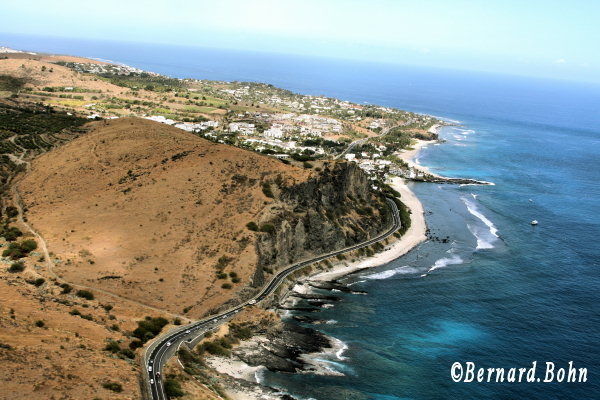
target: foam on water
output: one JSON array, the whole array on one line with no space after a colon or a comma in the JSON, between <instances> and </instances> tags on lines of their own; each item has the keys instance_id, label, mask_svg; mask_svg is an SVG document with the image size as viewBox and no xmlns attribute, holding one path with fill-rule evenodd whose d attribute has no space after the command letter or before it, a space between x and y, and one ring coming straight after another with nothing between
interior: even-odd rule
<instances>
[{"instance_id":1,"label":"foam on water","mask_svg":"<svg viewBox=\"0 0 600 400\"><path fill-rule=\"evenodd\" d=\"M432 266L428 269L427 273L429 273L437 269L443 268L449 265L454 265L463 263L464 261L460 256L456 255L453 255L449 257L444 257L436 261L433 266ZM427 274L422 275L423 276Z\"/></svg>"},{"instance_id":2,"label":"foam on water","mask_svg":"<svg viewBox=\"0 0 600 400\"><path fill-rule=\"evenodd\" d=\"M369 275L363 275L360 277L365 279L376 280L387 279L398 274L407 274L416 273L420 270L410 266L406 265L392 269Z\"/></svg>"},{"instance_id":3,"label":"foam on water","mask_svg":"<svg viewBox=\"0 0 600 400\"><path fill-rule=\"evenodd\" d=\"M481 220L489 229L490 233L497 238L499 237L497 233L498 231L494 224L484 215L480 212L476 204L471 201L465 197L461 197L461 199L465 204L469 213Z\"/></svg>"}]
</instances>

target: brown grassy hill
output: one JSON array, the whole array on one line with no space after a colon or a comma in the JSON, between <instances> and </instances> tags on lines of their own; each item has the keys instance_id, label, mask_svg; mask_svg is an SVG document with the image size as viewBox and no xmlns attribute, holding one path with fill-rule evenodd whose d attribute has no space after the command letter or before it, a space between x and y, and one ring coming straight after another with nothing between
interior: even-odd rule
<instances>
[{"instance_id":1,"label":"brown grassy hill","mask_svg":"<svg viewBox=\"0 0 600 400\"><path fill-rule=\"evenodd\" d=\"M309 174L301 169L285 165L274 159L232 147L213 143L178 129L145 120L127 118L99 124L93 132L39 158L32 163L32 170L19 185L29 221L45 238L51 251L60 259L55 270L64 280L104 289L161 308L181 313L184 308L191 307L190 316L196 317L226 301L248 283L256 265L255 238L259 234L245 228L271 200L262 193L261 182L279 175L286 181L305 180ZM218 264L225 273L235 272L242 282L216 278ZM220 287L227 282L232 285L232 290Z\"/></svg>"}]
</instances>

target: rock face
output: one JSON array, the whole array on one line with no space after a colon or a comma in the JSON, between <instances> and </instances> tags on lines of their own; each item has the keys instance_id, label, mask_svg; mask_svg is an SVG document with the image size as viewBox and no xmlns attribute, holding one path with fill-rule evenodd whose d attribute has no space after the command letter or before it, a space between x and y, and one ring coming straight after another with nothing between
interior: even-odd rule
<instances>
[{"instance_id":1,"label":"rock face","mask_svg":"<svg viewBox=\"0 0 600 400\"><path fill-rule=\"evenodd\" d=\"M258 258L257 268L253 281L253 286L262 285L265 281L265 270L270 271L312 256L343 248L368 239L385 229L390 223L387 207L381 195L371 189L371 185L367 176L355 163L345 163L325 164L321 172L307 181L299 184L289 186L277 185L276 201L261 215L261 223L272 225L274 229L257 240L256 247Z\"/></svg>"},{"instance_id":2,"label":"rock face","mask_svg":"<svg viewBox=\"0 0 600 400\"><path fill-rule=\"evenodd\" d=\"M246 363L251 366L263 366L271 371L275 371L292 373L304 370L309 367L306 362L302 359L302 354L314 353L322 351L322 349L331 347L331 342L325 335L313 329L309 328L301 327L297 325L283 322L279 324L275 327L271 327L265 335L259 338L255 338L259 344L253 342L249 345L242 345L236 348L233 352L235 356Z\"/></svg>"}]
</instances>

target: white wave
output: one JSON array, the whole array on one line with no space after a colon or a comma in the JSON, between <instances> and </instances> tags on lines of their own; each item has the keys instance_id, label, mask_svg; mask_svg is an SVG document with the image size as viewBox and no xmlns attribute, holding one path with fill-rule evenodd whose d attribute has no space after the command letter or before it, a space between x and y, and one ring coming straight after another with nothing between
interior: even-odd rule
<instances>
[{"instance_id":1,"label":"white wave","mask_svg":"<svg viewBox=\"0 0 600 400\"><path fill-rule=\"evenodd\" d=\"M475 199L477 199L478 195L473 193L471 193L471 196Z\"/></svg>"},{"instance_id":2,"label":"white wave","mask_svg":"<svg viewBox=\"0 0 600 400\"><path fill-rule=\"evenodd\" d=\"M420 160L419 157L415 157L417 158L414 158L413 162L418 165L420 164Z\"/></svg>"},{"instance_id":3,"label":"white wave","mask_svg":"<svg viewBox=\"0 0 600 400\"><path fill-rule=\"evenodd\" d=\"M357 284L366 282L366 280L358 280L360 281L353 282L347 285L347 286L351 286Z\"/></svg>"},{"instance_id":4,"label":"white wave","mask_svg":"<svg viewBox=\"0 0 600 400\"><path fill-rule=\"evenodd\" d=\"M470 232L474 235L477 240L477 249L489 249L494 247L492 243L499 237L498 230L493 223L486 216L481 213L477 207L477 205L465 197L461 197L461 199L465 204L469 213L481 220L487 227L489 231L488 235L482 230L476 226L469 224L467 226Z\"/></svg>"},{"instance_id":5,"label":"white wave","mask_svg":"<svg viewBox=\"0 0 600 400\"><path fill-rule=\"evenodd\" d=\"M431 266L427 272L428 273L429 273L437 269L439 269L445 267L449 265L454 265L463 263L464 260L457 255L453 255L450 257L445 257L440 259L435 262L433 266Z\"/></svg>"},{"instance_id":6,"label":"white wave","mask_svg":"<svg viewBox=\"0 0 600 400\"><path fill-rule=\"evenodd\" d=\"M484 215L480 212L475 204L467 199L463 197L461 197L467 208L470 213L478 218L488 227L490 231L495 237L499 237L497 233L498 231L494 224Z\"/></svg>"},{"instance_id":7,"label":"white wave","mask_svg":"<svg viewBox=\"0 0 600 400\"><path fill-rule=\"evenodd\" d=\"M337 359L341 361L347 360L347 357L344 357L343 354L349 347L346 343L339 339L331 337L334 343L335 354Z\"/></svg>"},{"instance_id":8,"label":"white wave","mask_svg":"<svg viewBox=\"0 0 600 400\"><path fill-rule=\"evenodd\" d=\"M466 139L465 136L461 135L453 135L454 139L459 140L457 141L462 141Z\"/></svg>"},{"instance_id":9,"label":"white wave","mask_svg":"<svg viewBox=\"0 0 600 400\"><path fill-rule=\"evenodd\" d=\"M420 271L416 268L407 265L392 269L369 275L362 275L361 278L373 280L378 280L387 279L395 275L400 274L409 274L418 272Z\"/></svg>"},{"instance_id":10,"label":"white wave","mask_svg":"<svg viewBox=\"0 0 600 400\"><path fill-rule=\"evenodd\" d=\"M264 382L264 373L266 369L267 368L259 368L261 369L258 369L254 372L255 382L262 385Z\"/></svg>"},{"instance_id":11,"label":"white wave","mask_svg":"<svg viewBox=\"0 0 600 400\"><path fill-rule=\"evenodd\" d=\"M334 325L332 324L337 324L338 322L337 320L331 319L332 320L327 320L326 319L325 324Z\"/></svg>"},{"instance_id":12,"label":"white wave","mask_svg":"<svg viewBox=\"0 0 600 400\"><path fill-rule=\"evenodd\" d=\"M476 248L479 249L489 249L494 248L494 245L484 237L485 233L479 228L475 227L471 224L467 224L467 226L469 230L475 237L477 241L477 245Z\"/></svg>"}]
</instances>

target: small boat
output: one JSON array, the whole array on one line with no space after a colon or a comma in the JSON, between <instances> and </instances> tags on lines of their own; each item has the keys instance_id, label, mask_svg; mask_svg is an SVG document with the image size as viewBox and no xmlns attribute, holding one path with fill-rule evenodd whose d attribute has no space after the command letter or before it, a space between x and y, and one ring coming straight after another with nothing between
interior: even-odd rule
<instances>
[{"instance_id":1,"label":"small boat","mask_svg":"<svg viewBox=\"0 0 600 400\"><path fill-rule=\"evenodd\" d=\"M531 220L531 225L534 225L532 226L538 225L538 221L537 220L533 220L532 222Z\"/></svg>"}]
</instances>

